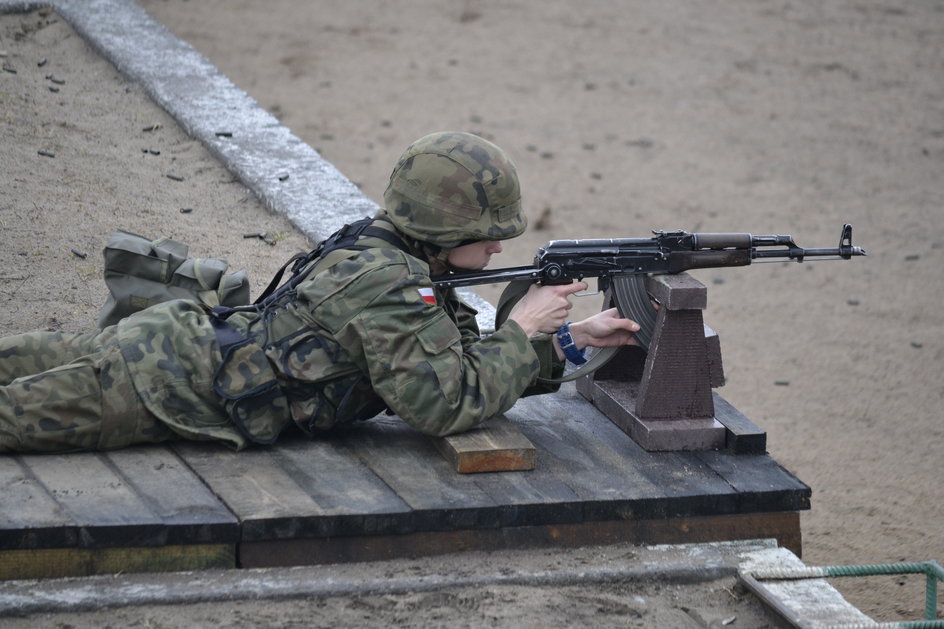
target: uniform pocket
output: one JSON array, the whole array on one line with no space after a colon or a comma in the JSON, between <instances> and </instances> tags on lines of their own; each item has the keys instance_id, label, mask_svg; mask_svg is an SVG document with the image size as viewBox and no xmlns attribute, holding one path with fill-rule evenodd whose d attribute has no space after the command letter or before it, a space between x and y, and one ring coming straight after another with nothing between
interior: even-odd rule
<instances>
[{"instance_id":1,"label":"uniform pocket","mask_svg":"<svg viewBox=\"0 0 944 629\"><path fill-rule=\"evenodd\" d=\"M214 392L223 399L226 412L240 431L249 439L256 443L269 444L274 442L290 420L287 401L280 387L277 379L261 347L248 340L228 347L214 379Z\"/></svg>"},{"instance_id":2,"label":"uniform pocket","mask_svg":"<svg viewBox=\"0 0 944 629\"><path fill-rule=\"evenodd\" d=\"M438 354L461 342L461 337L458 329L454 323L442 312L415 333L421 346L428 354Z\"/></svg>"}]
</instances>

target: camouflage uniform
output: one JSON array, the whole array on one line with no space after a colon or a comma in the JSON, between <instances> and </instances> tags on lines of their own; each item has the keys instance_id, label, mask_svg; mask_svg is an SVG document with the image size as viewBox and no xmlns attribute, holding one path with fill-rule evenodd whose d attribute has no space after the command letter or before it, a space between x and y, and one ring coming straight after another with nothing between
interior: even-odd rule
<instances>
[{"instance_id":1,"label":"camouflage uniform","mask_svg":"<svg viewBox=\"0 0 944 629\"><path fill-rule=\"evenodd\" d=\"M339 249L312 263L301 283L260 312L236 312L226 320L240 342L221 344L211 317L198 305L181 299L153 306L93 335L36 332L0 339L0 451L54 451L113 448L180 437L221 440L238 449L251 442L272 443L286 427L295 424L309 435L389 410L423 433L440 435L463 431L511 407L520 396L547 390L529 388L539 375L552 378L563 370L548 339L531 341L513 320L482 340L472 310L451 291L434 289L426 259L446 260L449 249L470 240L494 240L516 236L525 228L514 169L497 147L466 134L433 134L410 146L398 163L385 196L389 210L377 224L398 235L406 247L392 247L386 240L368 236L358 242L359 249Z\"/></svg>"},{"instance_id":2,"label":"camouflage uniform","mask_svg":"<svg viewBox=\"0 0 944 629\"><path fill-rule=\"evenodd\" d=\"M214 370L220 361L215 335L202 308L193 302L175 300L141 311L101 331L85 335L56 332L33 332L0 339L0 451L48 452L55 451L113 449L136 443L154 443L181 436L195 439L220 438L238 446L246 443L229 421L212 386Z\"/></svg>"},{"instance_id":3,"label":"camouflage uniform","mask_svg":"<svg viewBox=\"0 0 944 629\"><path fill-rule=\"evenodd\" d=\"M511 407L540 373L547 378L562 370L548 341L531 342L513 320L480 340L473 310L451 291L434 290L426 264L402 251L381 247L358 251L338 251L331 265L299 285L296 296L270 311L268 320L243 312L228 319L252 339L224 364L209 316L199 305L181 299L153 306L93 335L35 332L0 339L0 451L56 451L108 449L175 438L218 439L240 449L251 441L272 442L292 420L308 434L326 430L340 423L369 418L388 408L423 433L439 435L463 431ZM264 404L246 393L265 389Z\"/></svg>"},{"instance_id":4,"label":"camouflage uniform","mask_svg":"<svg viewBox=\"0 0 944 629\"><path fill-rule=\"evenodd\" d=\"M387 408L418 430L428 434L441 435L463 431L511 407L522 394L543 392L547 389L528 389L537 376L559 375L563 367L548 340L530 342L521 328L511 320L487 338L480 338L473 310L451 290L435 290L426 264L413 255L374 241L378 246L361 251L338 250L316 265L311 278L299 285L294 298L269 313L268 320L247 329L268 357L289 403L293 422L310 434L339 424L371 417ZM236 325L246 325L246 319L237 319Z\"/></svg>"}]
</instances>

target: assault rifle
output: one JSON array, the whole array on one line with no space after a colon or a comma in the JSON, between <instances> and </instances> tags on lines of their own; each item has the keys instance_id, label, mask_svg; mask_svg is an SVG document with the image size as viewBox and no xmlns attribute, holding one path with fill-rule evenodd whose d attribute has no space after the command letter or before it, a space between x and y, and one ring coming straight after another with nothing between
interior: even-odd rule
<instances>
[{"instance_id":1,"label":"assault rifle","mask_svg":"<svg viewBox=\"0 0 944 629\"><path fill-rule=\"evenodd\" d=\"M553 284L568 283L594 277L599 279L601 292L607 289L611 280L621 276L655 274L674 274L694 269L745 266L756 260L771 261L782 259L799 262L809 259L849 259L867 254L862 248L852 245L852 226L844 224L838 248L810 249L799 247L790 235L755 236L747 233L691 233L684 231L654 231L652 238L553 240L538 249L532 265L469 272L461 271L433 277L434 285L450 288L525 280L532 283Z\"/></svg>"},{"instance_id":2,"label":"assault rifle","mask_svg":"<svg viewBox=\"0 0 944 629\"><path fill-rule=\"evenodd\" d=\"M489 270L452 273L431 278L437 286L449 288L508 282L496 309L496 328L506 319L515 303L522 298L532 283L553 284L569 283L593 277L598 278L600 293L613 287L612 297L621 314L637 322L641 328L635 335L638 344L648 351L658 313L645 290L645 275L674 274L694 269L745 266L756 260L771 262L781 259L802 262L808 259L846 259L867 254L864 250L852 244L852 227L847 223L842 230L839 247L812 249L799 247L790 235L755 236L745 233L691 233L683 231L654 231L654 238L553 240L538 249L533 265ZM603 365L608 358L601 356L593 368ZM611 348L602 352L611 358L614 354Z\"/></svg>"}]
</instances>

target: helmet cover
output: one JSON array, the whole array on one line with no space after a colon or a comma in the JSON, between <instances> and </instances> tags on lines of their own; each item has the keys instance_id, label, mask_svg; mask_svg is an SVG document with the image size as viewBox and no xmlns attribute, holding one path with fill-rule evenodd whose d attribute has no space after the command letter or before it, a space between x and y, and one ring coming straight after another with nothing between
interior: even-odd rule
<instances>
[{"instance_id":1,"label":"helmet cover","mask_svg":"<svg viewBox=\"0 0 944 629\"><path fill-rule=\"evenodd\" d=\"M384 197L388 215L397 228L417 240L448 249L471 241L502 240L518 236L526 229L527 221L522 211L520 189L515 166L502 149L478 136L462 132L441 132L427 135L410 145L401 156L392 173Z\"/></svg>"}]
</instances>

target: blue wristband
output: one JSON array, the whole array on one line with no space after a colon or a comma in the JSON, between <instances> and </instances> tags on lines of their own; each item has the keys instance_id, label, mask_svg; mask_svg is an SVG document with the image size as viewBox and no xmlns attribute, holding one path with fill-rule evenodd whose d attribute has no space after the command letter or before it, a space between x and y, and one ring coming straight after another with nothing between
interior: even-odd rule
<instances>
[{"instance_id":1,"label":"blue wristband","mask_svg":"<svg viewBox=\"0 0 944 629\"><path fill-rule=\"evenodd\" d=\"M584 350L577 349L570 332L569 326L570 322L566 322L556 333L559 344L567 360L576 365L580 365L585 363Z\"/></svg>"}]
</instances>

